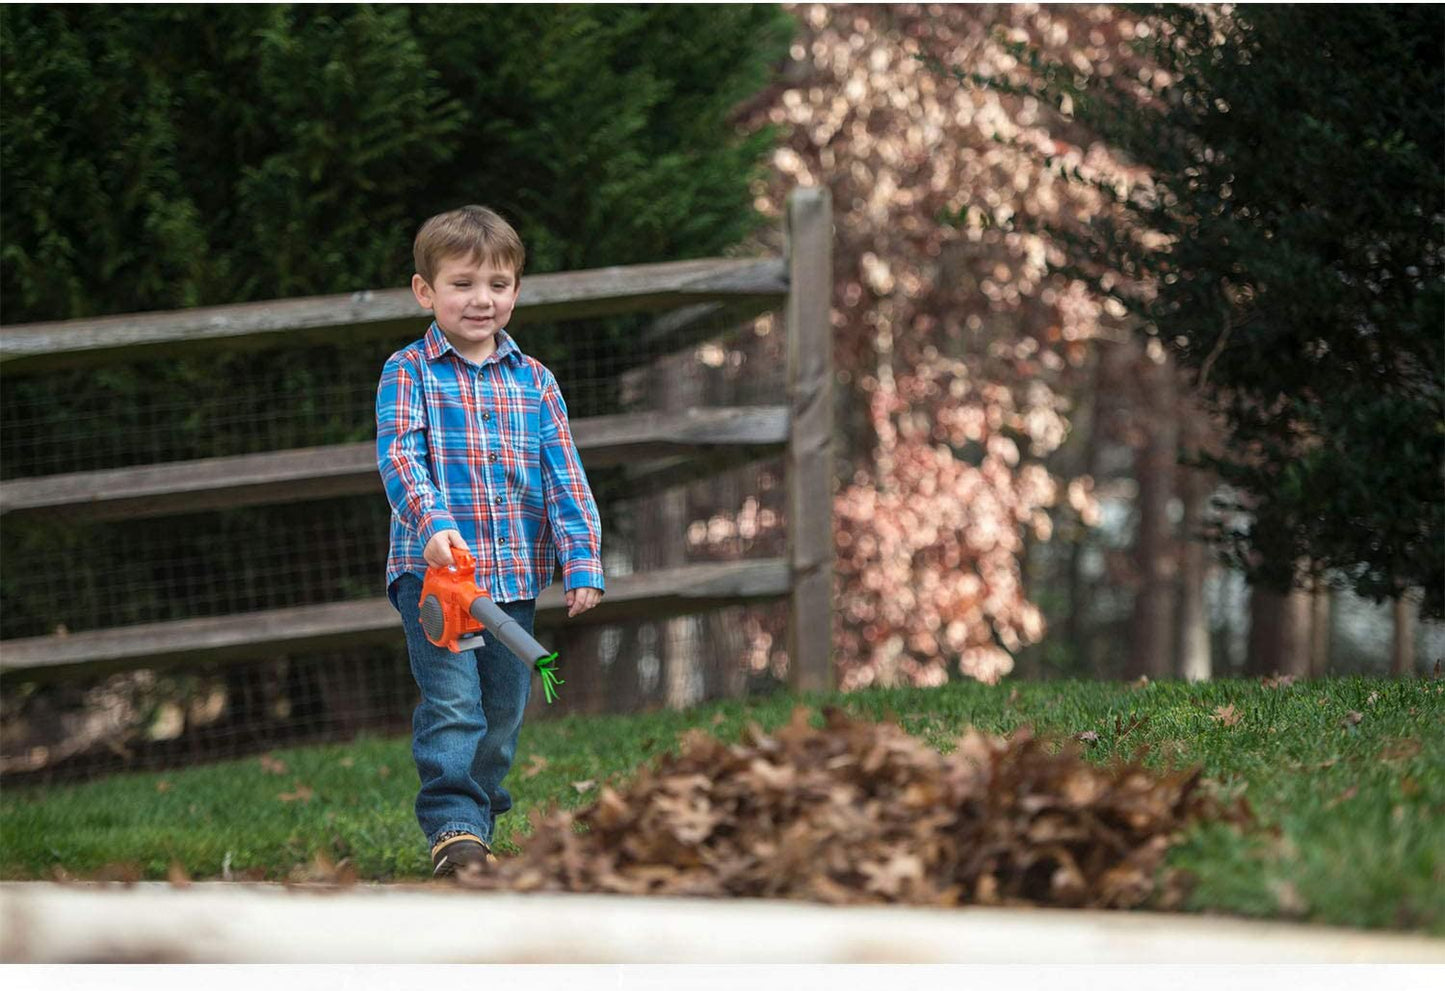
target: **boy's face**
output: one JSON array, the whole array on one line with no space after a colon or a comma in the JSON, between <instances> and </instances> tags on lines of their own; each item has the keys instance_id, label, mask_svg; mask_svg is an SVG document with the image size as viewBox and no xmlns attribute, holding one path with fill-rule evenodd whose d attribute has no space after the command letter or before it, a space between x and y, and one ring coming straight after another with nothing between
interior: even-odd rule
<instances>
[{"instance_id":1,"label":"boy's face","mask_svg":"<svg viewBox=\"0 0 1445 991\"><path fill-rule=\"evenodd\" d=\"M438 326L460 353L473 360L489 355L495 347L495 336L510 320L518 296L520 284L515 272L482 260L465 256L452 256L441 260L432 285L416 273L412 281L413 292L421 306L432 310Z\"/></svg>"}]
</instances>

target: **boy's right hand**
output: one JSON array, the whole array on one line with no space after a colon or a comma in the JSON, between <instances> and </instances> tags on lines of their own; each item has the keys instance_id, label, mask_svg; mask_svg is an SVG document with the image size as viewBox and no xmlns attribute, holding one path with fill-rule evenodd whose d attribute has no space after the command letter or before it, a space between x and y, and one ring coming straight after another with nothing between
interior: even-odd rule
<instances>
[{"instance_id":1,"label":"boy's right hand","mask_svg":"<svg viewBox=\"0 0 1445 991\"><path fill-rule=\"evenodd\" d=\"M436 567L451 567L454 563L451 551L451 547L457 547L464 551L470 552L461 535L458 531L449 529L437 532L429 541L424 549L424 558L429 565Z\"/></svg>"}]
</instances>

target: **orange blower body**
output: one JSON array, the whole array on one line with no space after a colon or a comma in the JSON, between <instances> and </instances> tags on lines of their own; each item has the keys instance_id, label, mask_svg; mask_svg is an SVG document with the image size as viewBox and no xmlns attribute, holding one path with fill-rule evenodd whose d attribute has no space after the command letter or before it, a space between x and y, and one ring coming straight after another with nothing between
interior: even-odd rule
<instances>
[{"instance_id":1,"label":"orange blower body","mask_svg":"<svg viewBox=\"0 0 1445 991\"><path fill-rule=\"evenodd\" d=\"M471 605L479 597L490 598L472 579L475 572L473 557L466 551L454 546L451 551L455 567L429 567L424 578L421 598L423 631L431 642L457 653L471 649L467 642L481 634L485 626L471 614Z\"/></svg>"},{"instance_id":2,"label":"orange blower body","mask_svg":"<svg viewBox=\"0 0 1445 991\"><path fill-rule=\"evenodd\" d=\"M424 578L419 608L421 626L426 637L433 644L460 653L481 645L480 636L489 623L495 638L523 661L531 664L541 678L548 705L557 700L557 686L564 684L557 671L558 654L545 650L519 623L496 604L474 581L475 563L469 552L453 546L451 553L455 564L450 567L429 567Z\"/></svg>"}]
</instances>

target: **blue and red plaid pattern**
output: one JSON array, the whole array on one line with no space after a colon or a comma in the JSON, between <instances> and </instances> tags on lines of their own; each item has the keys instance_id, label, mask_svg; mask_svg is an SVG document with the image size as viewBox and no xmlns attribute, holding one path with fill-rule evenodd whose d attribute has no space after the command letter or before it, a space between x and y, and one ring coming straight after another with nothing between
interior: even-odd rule
<instances>
[{"instance_id":1,"label":"blue and red plaid pattern","mask_svg":"<svg viewBox=\"0 0 1445 991\"><path fill-rule=\"evenodd\" d=\"M560 560L565 588L604 587L601 563L599 514L571 435L564 401L554 376L544 365L522 353L508 333L498 332L496 351L479 365L459 355L434 321L423 338L392 355L385 364L377 394L377 461L392 512L387 586L403 573L425 574L424 546L440 530L457 529L477 561L476 583L500 602L534 598L551 583Z\"/></svg>"}]
</instances>

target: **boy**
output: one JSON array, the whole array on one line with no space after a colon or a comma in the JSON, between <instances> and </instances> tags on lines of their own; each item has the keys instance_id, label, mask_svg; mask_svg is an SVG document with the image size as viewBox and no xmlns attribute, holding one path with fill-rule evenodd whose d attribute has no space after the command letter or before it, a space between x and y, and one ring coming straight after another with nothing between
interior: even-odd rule
<instances>
[{"instance_id":1,"label":"boy","mask_svg":"<svg viewBox=\"0 0 1445 991\"><path fill-rule=\"evenodd\" d=\"M376 396L378 465L392 510L390 551L386 577L389 598L402 617L412 672L422 696L414 715L413 753L421 784L414 811L431 848L434 876L448 876L466 864L487 865L496 818L512 806L503 782L513 759L533 674L528 666L489 635L478 649L457 654L428 642L418 621L421 585L426 566L451 566L453 546L465 549L476 559L476 581L520 625L531 633L536 599L561 561L569 618L595 606L603 593L598 512L571 436L563 398L551 371L521 352L505 329L518 297L525 256L520 237L506 221L484 206L466 206L428 219L415 237L413 293L435 317L425 336L387 359Z\"/></svg>"}]
</instances>

